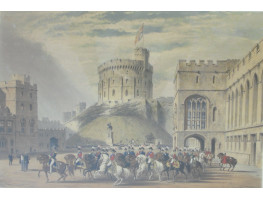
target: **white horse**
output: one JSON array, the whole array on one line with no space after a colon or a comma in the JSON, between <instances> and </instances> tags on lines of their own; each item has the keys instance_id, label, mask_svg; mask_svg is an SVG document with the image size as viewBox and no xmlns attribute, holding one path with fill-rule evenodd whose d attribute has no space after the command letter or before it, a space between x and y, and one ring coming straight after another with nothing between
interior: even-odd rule
<instances>
[{"instance_id":1,"label":"white horse","mask_svg":"<svg viewBox=\"0 0 263 200\"><path fill-rule=\"evenodd\" d=\"M118 165L117 164L115 161L111 161L108 165L107 168L108 166L108 173L109 173L114 176L117 180L114 182L114 186L115 184L116 186L121 184L124 179L126 179L126 180L130 178L130 180L133 176L133 174L129 169L125 168L124 168Z\"/></svg>"},{"instance_id":2,"label":"white horse","mask_svg":"<svg viewBox=\"0 0 263 200\"><path fill-rule=\"evenodd\" d=\"M105 174L107 169L110 162L109 156L106 154L101 154L99 161L99 163L101 163L98 171L96 171L94 175L97 176L95 175L100 175L100 176Z\"/></svg>"},{"instance_id":3,"label":"white horse","mask_svg":"<svg viewBox=\"0 0 263 200\"><path fill-rule=\"evenodd\" d=\"M137 161L139 166L137 170L136 177L136 179L140 176L145 172L148 172L148 166L146 161L147 157L146 156L141 154L142 155L138 155L136 158L136 162Z\"/></svg>"},{"instance_id":4,"label":"white horse","mask_svg":"<svg viewBox=\"0 0 263 200\"><path fill-rule=\"evenodd\" d=\"M148 165L149 163L150 162L152 162L153 167L154 168L150 169L150 174L149 179L150 181L153 175L153 173L156 173L158 175L159 179L159 181L162 181L161 177L162 173L163 172L165 168L162 163L156 160L153 160L153 159L150 161L150 158L148 161Z\"/></svg>"}]
</instances>

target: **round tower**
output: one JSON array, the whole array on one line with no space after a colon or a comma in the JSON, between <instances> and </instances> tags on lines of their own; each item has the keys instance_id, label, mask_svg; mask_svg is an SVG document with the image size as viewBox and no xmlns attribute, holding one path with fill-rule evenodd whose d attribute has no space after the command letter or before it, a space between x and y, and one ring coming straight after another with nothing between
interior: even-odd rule
<instances>
[{"instance_id":1,"label":"round tower","mask_svg":"<svg viewBox=\"0 0 263 200\"><path fill-rule=\"evenodd\" d=\"M113 105L130 101L134 99L147 99L152 98L152 72L153 74L152 66L148 63L149 55L149 50L141 48L136 48L134 56L135 58L134 60L126 59L113 59L104 63L98 67L99 78L98 89L98 104L105 103Z\"/></svg>"}]
</instances>

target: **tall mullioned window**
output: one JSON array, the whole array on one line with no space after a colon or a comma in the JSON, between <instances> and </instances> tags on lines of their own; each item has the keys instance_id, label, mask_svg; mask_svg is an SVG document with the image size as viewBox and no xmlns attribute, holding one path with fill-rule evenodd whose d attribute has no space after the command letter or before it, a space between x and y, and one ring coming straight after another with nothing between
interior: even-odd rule
<instances>
[{"instance_id":1,"label":"tall mullioned window","mask_svg":"<svg viewBox=\"0 0 263 200\"><path fill-rule=\"evenodd\" d=\"M207 125L206 123L207 113L207 101L204 97L198 96L194 96L192 97L187 99L186 102L186 129L193 130L205 129Z\"/></svg>"}]
</instances>

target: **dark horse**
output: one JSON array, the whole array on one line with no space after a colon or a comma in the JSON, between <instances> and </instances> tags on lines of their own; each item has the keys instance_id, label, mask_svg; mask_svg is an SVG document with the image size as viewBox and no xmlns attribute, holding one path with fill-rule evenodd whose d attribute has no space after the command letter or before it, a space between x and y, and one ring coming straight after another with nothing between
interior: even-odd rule
<instances>
[{"instance_id":1,"label":"dark horse","mask_svg":"<svg viewBox=\"0 0 263 200\"><path fill-rule=\"evenodd\" d=\"M166 168L167 167L169 171L173 171L173 181L175 181L175 177L180 173L184 175L185 176L185 180L187 180L187 176L184 170L186 168L189 173L190 168L188 166L187 168L187 163L185 163L182 161L176 160L172 161L172 159L169 159L166 164ZM169 180L169 175L168 178Z\"/></svg>"},{"instance_id":2,"label":"dark horse","mask_svg":"<svg viewBox=\"0 0 263 200\"><path fill-rule=\"evenodd\" d=\"M133 174L134 175L134 179L136 179L136 170L138 167L138 163L136 159L136 156L134 155L129 155L125 156L121 153L117 153L115 157L115 160L118 165L124 168L128 168Z\"/></svg>"},{"instance_id":3,"label":"dark horse","mask_svg":"<svg viewBox=\"0 0 263 200\"><path fill-rule=\"evenodd\" d=\"M220 171L223 167L223 171L225 168L224 164L230 164L228 165L230 166L228 170L229 172L232 166L232 170L230 171L233 171L237 163L237 159L233 158L234 157L226 156L225 162L224 159L225 154L221 153L220 153L216 156L221 160L220 167Z\"/></svg>"},{"instance_id":4,"label":"dark horse","mask_svg":"<svg viewBox=\"0 0 263 200\"><path fill-rule=\"evenodd\" d=\"M46 176L47 182L49 181L48 174L49 170L50 172L49 160L49 156L45 154L40 154L42 155L37 156L37 160L42 164L42 168L38 173L38 177L40 177L40 172L42 171L44 172ZM62 178L64 181L67 175L65 172L67 166L64 162L58 161L56 161L56 167L53 166L53 172L57 172L60 176L60 178L56 181L60 181Z\"/></svg>"},{"instance_id":5,"label":"dark horse","mask_svg":"<svg viewBox=\"0 0 263 200\"><path fill-rule=\"evenodd\" d=\"M94 171L96 171L98 166L97 165L97 159L93 154L89 153L90 154L85 154L84 157L84 162L86 167L87 168L83 169L83 174L86 178L86 174L88 173L88 177L89 177L93 178L91 179L94 180L94 178L91 172Z\"/></svg>"}]
</instances>

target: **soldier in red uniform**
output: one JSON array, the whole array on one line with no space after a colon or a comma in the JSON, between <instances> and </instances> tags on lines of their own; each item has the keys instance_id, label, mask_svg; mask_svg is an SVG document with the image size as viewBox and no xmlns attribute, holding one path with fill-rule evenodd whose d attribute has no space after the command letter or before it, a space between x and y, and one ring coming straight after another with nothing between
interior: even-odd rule
<instances>
[{"instance_id":1,"label":"soldier in red uniform","mask_svg":"<svg viewBox=\"0 0 263 200\"><path fill-rule=\"evenodd\" d=\"M113 162L115 159L116 154L116 150L113 148L111 149L112 153L110 156L110 160Z\"/></svg>"},{"instance_id":2,"label":"soldier in red uniform","mask_svg":"<svg viewBox=\"0 0 263 200\"><path fill-rule=\"evenodd\" d=\"M148 164L148 170L150 170L150 167L153 161L154 156L153 149L152 147L149 147L149 151L146 155L148 160L147 162Z\"/></svg>"},{"instance_id":3,"label":"soldier in red uniform","mask_svg":"<svg viewBox=\"0 0 263 200\"><path fill-rule=\"evenodd\" d=\"M222 158L222 162L221 160L222 164L227 164L227 159L226 152Z\"/></svg>"}]
</instances>

